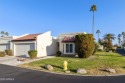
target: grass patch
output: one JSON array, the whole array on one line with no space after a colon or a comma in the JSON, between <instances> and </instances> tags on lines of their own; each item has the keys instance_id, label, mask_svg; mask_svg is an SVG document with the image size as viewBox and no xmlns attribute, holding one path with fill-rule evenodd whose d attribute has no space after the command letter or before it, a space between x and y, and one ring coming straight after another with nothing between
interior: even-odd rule
<instances>
[{"instance_id":1,"label":"grass patch","mask_svg":"<svg viewBox=\"0 0 125 83\"><path fill-rule=\"evenodd\" d=\"M52 71L57 72L63 72L63 62L65 59L68 63L68 70L70 70L72 74L76 74L76 70L79 68L85 68L87 71L89 76L90 74L93 75L101 75L99 74L103 75L101 74L105 75L112 74L110 73L99 70L101 69L108 68L112 68L116 70L117 74L125 73L125 57L120 55L116 53L102 52L97 52L94 56L90 56L92 57L86 59L82 58L78 58L64 57L60 57L45 59L37 61L22 65L22 66L26 67L30 67L39 69L46 70L43 67L44 65L49 64L53 66L54 68L54 70Z\"/></svg>"}]
</instances>

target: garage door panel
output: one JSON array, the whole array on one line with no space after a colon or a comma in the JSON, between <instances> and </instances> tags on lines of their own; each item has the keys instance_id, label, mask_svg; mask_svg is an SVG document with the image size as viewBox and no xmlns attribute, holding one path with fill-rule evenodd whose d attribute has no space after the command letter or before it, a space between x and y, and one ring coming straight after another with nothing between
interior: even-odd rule
<instances>
[{"instance_id":1,"label":"garage door panel","mask_svg":"<svg viewBox=\"0 0 125 83\"><path fill-rule=\"evenodd\" d=\"M35 48L35 44L31 43L27 43L29 44L16 44L15 46L15 50L16 54L14 55L19 56L24 56L29 57L28 52L30 50L34 50Z\"/></svg>"}]
</instances>

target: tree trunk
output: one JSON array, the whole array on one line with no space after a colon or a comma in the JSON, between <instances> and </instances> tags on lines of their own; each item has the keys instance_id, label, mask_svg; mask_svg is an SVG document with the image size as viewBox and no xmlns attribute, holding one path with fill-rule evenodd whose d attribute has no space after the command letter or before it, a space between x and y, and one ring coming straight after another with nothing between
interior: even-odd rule
<instances>
[{"instance_id":1,"label":"tree trunk","mask_svg":"<svg viewBox=\"0 0 125 83\"><path fill-rule=\"evenodd\" d=\"M93 19L92 28L93 38L94 36L94 10L93 12Z\"/></svg>"}]
</instances>

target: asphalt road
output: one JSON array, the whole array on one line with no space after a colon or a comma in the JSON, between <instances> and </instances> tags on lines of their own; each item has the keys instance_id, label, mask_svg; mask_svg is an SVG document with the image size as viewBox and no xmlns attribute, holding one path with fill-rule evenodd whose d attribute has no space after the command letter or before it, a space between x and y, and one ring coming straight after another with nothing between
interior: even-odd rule
<instances>
[{"instance_id":1,"label":"asphalt road","mask_svg":"<svg viewBox=\"0 0 125 83\"><path fill-rule=\"evenodd\" d=\"M0 64L0 83L125 83L125 76L103 76L99 77L89 76L77 76L63 75L48 73L40 71L33 70L27 69L16 67L11 66L3 65Z\"/></svg>"}]
</instances>

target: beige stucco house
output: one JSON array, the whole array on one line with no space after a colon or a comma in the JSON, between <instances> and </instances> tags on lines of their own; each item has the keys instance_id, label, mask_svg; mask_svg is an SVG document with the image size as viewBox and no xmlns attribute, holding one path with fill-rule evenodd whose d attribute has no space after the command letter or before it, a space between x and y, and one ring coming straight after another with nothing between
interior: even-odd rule
<instances>
[{"instance_id":1,"label":"beige stucco house","mask_svg":"<svg viewBox=\"0 0 125 83\"><path fill-rule=\"evenodd\" d=\"M37 57L41 57L49 55L53 55L56 54L57 50L57 42L56 40L57 38L51 36L51 32L49 30L48 32L37 34L25 34L25 35L14 38L9 38L7 41L6 46L7 44L6 48L2 46L4 43L1 43L0 49L3 49L1 50L0 51L2 51L6 49L11 49L13 52L14 56L24 56L29 57L28 52L30 50L37 50L38 54L37 53ZM2 42L3 40L5 38L2 38ZM6 37L5 39L7 39Z\"/></svg>"},{"instance_id":2,"label":"beige stucco house","mask_svg":"<svg viewBox=\"0 0 125 83\"><path fill-rule=\"evenodd\" d=\"M60 50L62 54L68 54L72 55L76 54L75 47L75 35L80 34L82 33L68 33L66 34L60 34L57 41L59 42L59 46L58 44L59 48L59 52ZM86 34L86 32L82 32L83 35L83 33Z\"/></svg>"}]
</instances>

